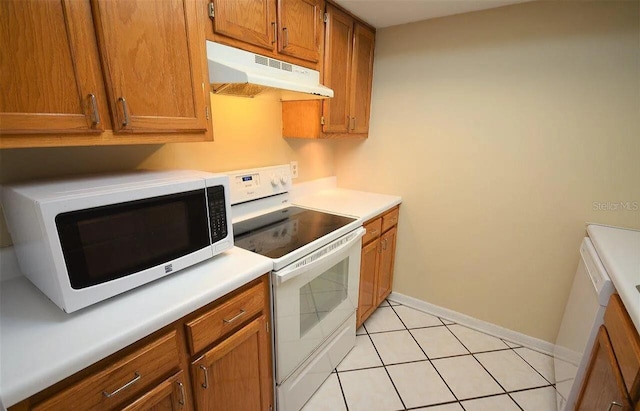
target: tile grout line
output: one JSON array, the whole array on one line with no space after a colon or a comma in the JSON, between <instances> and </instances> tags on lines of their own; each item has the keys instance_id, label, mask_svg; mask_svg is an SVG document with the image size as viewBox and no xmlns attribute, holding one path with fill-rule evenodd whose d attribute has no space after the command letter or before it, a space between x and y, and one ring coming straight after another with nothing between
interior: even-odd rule
<instances>
[{"instance_id":1,"label":"tile grout line","mask_svg":"<svg viewBox=\"0 0 640 411\"><path fill-rule=\"evenodd\" d=\"M339 373L337 370L337 366L335 370L336 375L339 385L344 403L347 411L349 410L349 409L346 398L341 382L340 378Z\"/></svg>"},{"instance_id":2,"label":"tile grout line","mask_svg":"<svg viewBox=\"0 0 640 411\"><path fill-rule=\"evenodd\" d=\"M509 393L497 379L481 362L475 355L462 341L455 333L446 326L450 333L469 351L471 355L476 361L490 376L498 385L503 391L513 402L521 411L524 411L522 407L513 399ZM504 345L508 347L509 350L514 350L508 346L505 342L498 338ZM507 351L505 350L496 350L499 351ZM496 338L498 337L493 337Z\"/></svg>"},{"instance_id":3,"label":"tile grout line","mask_svg":"<svg viewBox=\"0 0 640 411\"><path fill-rule=\"evenodd\" d=\"M517 355L526 363L538 373L543 379L549 383L549 384L553 385L555 384L548 380L536 367L535 367L531 364L521 355L517 352L515 348L512 348L513 352ZM543 354L539 353L542 355L546 355L547 354ZM521 348L525 348L523 347L518 347Z\"/></svg>"},{"instance_id":4,"label":"tile grout line","mask_svg":"<svg viewBox=\"0 0 640 411\"><path fill-rule=\"evenodd\" d=\"M381 363L397 395L401 402L403 410L406 410L407 408L393 380L390 375L390 374L385 365L375 345L371 336L365 326L365 330L367 333L367 335L379 358ZM363 322L363 326L364 328L364 324Z\"/></svg>"},{"instance_id":5,"label":"tile grout line","mask_svg":"<svg viewBox=\"0 0 640 411\"><path fill-rule=\"evenodd\" d=\"M391 306L390 306L394 313L398 318L414 341L425 356L427 360L431 366L436 372L447 388L451 393L460 406L464 409L458 398L444 378L442 376L422 347L417 341L411 332L395 309ZM437 318L442 322L442 321L438 316ZM373 339L372 342L373 344Z\"/></svg>"}]
</instances>

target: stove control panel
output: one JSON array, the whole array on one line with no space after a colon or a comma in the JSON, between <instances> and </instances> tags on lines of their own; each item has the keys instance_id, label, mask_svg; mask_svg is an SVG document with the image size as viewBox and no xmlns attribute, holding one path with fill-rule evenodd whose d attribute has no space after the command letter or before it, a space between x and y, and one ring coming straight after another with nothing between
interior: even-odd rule
<instances>
[{"instance_id":1,"label":"stove control panel","mask_svg":"<svg viewBox=\"0 0 640 411\"><path fill-rule=\"evenodd\" d=\"M278 194L287 193L291 187L291 172L290 165L283 165L253 169L241 170L224 173L229 175L230 181L231 205L272 196Z\"/></svg>"}]
</instances>

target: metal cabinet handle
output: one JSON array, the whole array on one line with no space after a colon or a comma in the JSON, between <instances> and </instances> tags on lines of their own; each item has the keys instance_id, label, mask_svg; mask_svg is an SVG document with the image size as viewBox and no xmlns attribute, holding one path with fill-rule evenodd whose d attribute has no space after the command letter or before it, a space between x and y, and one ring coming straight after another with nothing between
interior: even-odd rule
<instances>
[{"instance_id":1,"label":"metal cabinet handle","mask_svg":"<svg viewBox=\"0 0 640 411\"><path fill-rule=\"evenodd\" d=\"M92 93L88 95L88 96L90 100L92 109L92 124L95 125L99 125L100 123L100 118L98 109L97 104L97 100L95 94Z\"/></svg>"},{"instance_id":2,"label":"metal cabinet handle","mask_svg":"<svg viewBox=\"0 0 640 411\"><path fill-rule=\"evenodd\" d=\"M203 371L204 375L204 383L201 384L202 388L208 388L209 381L208 380L208 370L206 366L200 365L199 368Z\"/></svg>"},{"instance_id":3,"label":"metal cabinet handle","mask_svg":"<svg viewBox=\"0 0 640 411\"><path fill-rule=\"evenodd\" d=\"M386 250L387 249L388 239L385 238L383 242L383 250Z\"/></svg>"},{"instance_id":4,"label":"metal cabinet handle","mask_svg":"<svg viewBox=\"0 0 640 411\"><path fill-rule=\"evenodd\" d=\"M377 250L380 255L382 253L382 249L381 244L378 244Z\"/></svg>"},{"instance_id":5,"label":"metal cabinet handle","mask_svg":"<svg viewBox=\"0 0 640 411\"><path fill-rule=\"evenodd\" d=\"M376 229L374 229L370 231L370 235L376 235L378 234L378 230Z\"/></svg>"},{"instance_id":6,"label":"metal cabinet handle","mask_svg":"<svg viewBox=\"0 0 640 411\"><path fill-rule=\"evenodd\" d=\"M272 22L273 34L273 38L271 42L272 44L276 43L277 39L277 29L276 22Z\"/></svg>"},{"instance_id":7,"label":"metal cabinet handle","mask_svg":"<svg viewBox=\"0 0 640 411\"><path fill-rule=\"evenodd\" d=\"M349 119L350 129L353 130L356 128L356 118L354 117L350 117Z\"/></svg>"},{"instance_id":8,"label":"metal cabinet handle","mask_svg":"<svg viewBox=\"0 0 640 411\"><path fill-rule=\"evenodd\" d=\"M225 323L229 323L233 322L246 313L246 311L242 309L240 309L240 313L236 315L230 319L223 319L224 324Z\"/></svg>"},{"instance_id":9,"label":"metal cabinet handle","mask_svg":"<svg viewBox=\"0 0 640 411\"><path fill-rule=\"evenodd\" d=\"M612 401L609 405L607 411L611 411L614 406L619 406L617 407L623 408L623 405L618 403L614 401Z\"/></svg>"},{"instance_id":10,"label":"metal cabinet handle","mask_svg":"<svg viewBox=\"0 0 640 411\"><path fill-rule=\"evenodd\" d=\"M283 29L284 36L283 47L284 48L288 47L289 40L288 37L288 30L285 26Z\"/></svg>"},{"instance_id":11,"label":"metal cabinet handle","mask_svg":"<svg viewBox=\"0 0 640 411\"><path fill-rule=\"evenodd\" d=\"M176 382L180 390L180 396L181 394L180 400L178 400L179 405L184 406L185 404L185 392L183 383L179 381Z\"/></svg>"},{"instance_id":12,"label":"metal cabinet handle","mask_svg":"<svg viewBox=\"0 0 640 411\"><path fill-rule=\"evenodd\" d=\"M124 97L119 97L118 101L122 103L123 110L124 120L122 123L122 126L125 127L127 126L129 122L129 118L128 107L127 103Z\"/></svg>"},{"instance_id":13,"label":"metal cabinet handle","mask_svg":"<svg viewBox=\"0 0 640 411\"><path fill-rule=\"evenodd\" d=\"M104 391L102 393L106 398L110 398L129 387L138 381L141 377L141 375L137 372L134 373L135 377L133 379L121 387L110 393L108 393Z\"/></svg>"}]
</instances>

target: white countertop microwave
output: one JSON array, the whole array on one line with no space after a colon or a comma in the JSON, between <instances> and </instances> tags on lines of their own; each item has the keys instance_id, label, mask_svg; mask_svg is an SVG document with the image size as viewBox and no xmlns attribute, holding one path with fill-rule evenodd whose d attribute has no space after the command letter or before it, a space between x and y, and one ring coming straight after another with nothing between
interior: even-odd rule
<instances>
[{"instance_id":1,"label":"white countertop microwave","mask_svg":"<svg viewBox=\"0 0 640 411\"><path fill-rule=\"evenodd\" d=\"M57 305L69 313L111 297L200 262L233 247L233 232L231 222L229 183L228 176L197 171L174 170L170 171L142 171L117 174L79 177L60 180L7 185L2 188L2 205L22 273Z\"/></svg>"}]
</instances>

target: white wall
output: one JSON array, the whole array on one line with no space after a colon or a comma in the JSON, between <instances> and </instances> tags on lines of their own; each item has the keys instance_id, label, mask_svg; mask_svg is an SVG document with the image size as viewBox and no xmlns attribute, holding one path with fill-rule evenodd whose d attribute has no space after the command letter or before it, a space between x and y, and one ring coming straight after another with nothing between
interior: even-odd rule
<instances>
[{"instance_id":1,"label":"white wall","mask_svg":"<svg viewBox=\"0 0 640 411\"><path fill-rule=\"evenodd\" d=\"M596 211L593 202L640 201L640 48L638 1L562 2L539 1L383 29L377 32L370 137L364 142L341 142L335 149L335 166L340 186L402 195L394 290L548 341L554 340L578 260L578 248L588 220L640 228L640 211Z\"/></svg>"}]
</instances>

